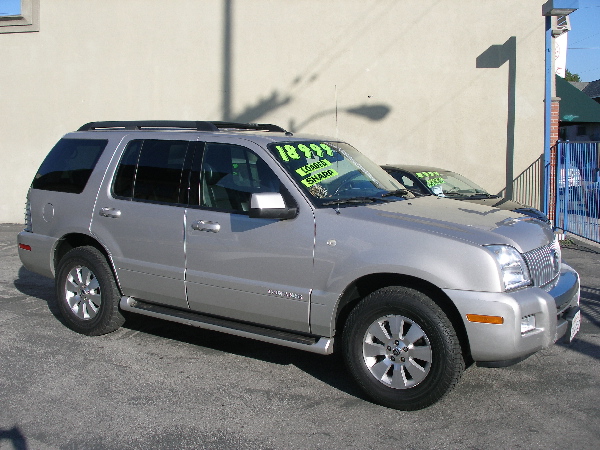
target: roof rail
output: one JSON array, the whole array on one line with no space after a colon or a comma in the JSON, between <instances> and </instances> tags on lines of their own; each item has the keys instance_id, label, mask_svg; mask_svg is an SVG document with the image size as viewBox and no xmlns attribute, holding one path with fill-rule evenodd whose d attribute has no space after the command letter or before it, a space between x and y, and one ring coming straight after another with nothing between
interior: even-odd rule
<instances>
[{"instance_id":1,"label":"roof rail","mask_svg":"<svg viewBox=\"0 0 600 450\"><path fill-rule=\"evenodd\" d=\"M109 121L89 122L80 127L77 131L110 130L126 130L159 129L185 129L198 131L242 130L277 132L288 133L285 129L273 124L241 123L218 121L182 121L146 120L144 121Z\"/></svg>"}]
</instances>

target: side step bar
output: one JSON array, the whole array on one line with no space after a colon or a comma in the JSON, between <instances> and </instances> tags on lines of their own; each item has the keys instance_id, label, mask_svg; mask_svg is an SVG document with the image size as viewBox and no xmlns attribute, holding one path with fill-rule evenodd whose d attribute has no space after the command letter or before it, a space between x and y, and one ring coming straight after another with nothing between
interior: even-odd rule
<instances>
[{"instance_id":1,"label":"side step bar","mask_svg":"<svg viewBox=\"0 0 600 450\"><path fill-rule=\"evenodd\" d=\"M179 310L144 302L124 295L119 303L122 310L154 317L197 327L261 341L298 349L324 355L331 354L333 350L333 338L301 335L228 320L204 315L188 311Z\"/></svg>"}]
</instances>

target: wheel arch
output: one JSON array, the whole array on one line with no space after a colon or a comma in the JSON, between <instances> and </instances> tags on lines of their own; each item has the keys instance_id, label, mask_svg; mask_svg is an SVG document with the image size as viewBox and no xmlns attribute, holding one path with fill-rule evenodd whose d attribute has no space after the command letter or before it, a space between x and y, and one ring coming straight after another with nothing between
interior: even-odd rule
<instances>
[{"instance_id":1,"label":"wheel arch","mask_svg":"<svg viewBox=\"0 0 600 450\"><path fill-rule=\"evenodd\" d=\"M426 295L439 306L451 322L459 340L466 363L470 365L472 361L468 337L464 323L458 310L450 298L440 288L425 280L412 276L393 273L379 273L366 275L354 281L344 290L337 307L335 321L335 336L340 337L347 319L353 308L359 303L362 298L379 289L390 286L400 286L414 289Z\"/></svg>"},{"instance_id":2,"label":"wheel arch","mask_svg":"<svg viewBox=\"0 0 600 450\"><path fill-rule=\"evenodd\" d=\"M71 250L78 247L89 246L94 247L103 254L116 280L118 289L120 290L119 282L113 263L111 256L107 250L98 240L93 237L83 233L70 233L60 238L55 248L53 263L53 269L55 273L61 260L64 256L67 253Z\"/></svg>"}]
</instances>

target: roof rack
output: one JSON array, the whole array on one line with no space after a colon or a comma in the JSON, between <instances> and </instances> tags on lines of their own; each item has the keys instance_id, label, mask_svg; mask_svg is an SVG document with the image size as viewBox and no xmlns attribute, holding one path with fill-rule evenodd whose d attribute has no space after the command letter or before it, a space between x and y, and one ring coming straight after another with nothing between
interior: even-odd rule
<instances>
[{"instance_id":1,"label":"roof rack","mask_svg":"<svg viewBox=\"0 0 600 450\"><path fill-rule=\"evenodd\" d=\"M78 131L111 130L140 130L163 129L185 129L197 131L212 131L214 132L223 130L232 131L260 131L289 133L284 129L274 124L241 123L218 121L175 121L153 120L147 120L143 121L108 121L90 122L80 127Z\"/></svg>"}]
</instances>

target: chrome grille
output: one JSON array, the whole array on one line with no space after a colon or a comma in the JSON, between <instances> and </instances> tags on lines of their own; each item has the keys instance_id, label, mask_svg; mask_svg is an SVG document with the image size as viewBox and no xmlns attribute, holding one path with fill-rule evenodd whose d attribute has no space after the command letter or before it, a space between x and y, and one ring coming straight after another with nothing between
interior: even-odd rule
<instances>
[{"instance_id":1,"label":"chrome grille","mask_svg":"<svg viewBox=\"0 0 600 450\"><path fill-rule=\"evenodd\" d=\"M542 287L553 281L560 274L561 254L560 246L556 238L553 243L530 251L523 254L529 269L533 284L538 287Z\"/></svg>"}]
</instances>

